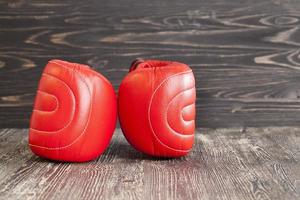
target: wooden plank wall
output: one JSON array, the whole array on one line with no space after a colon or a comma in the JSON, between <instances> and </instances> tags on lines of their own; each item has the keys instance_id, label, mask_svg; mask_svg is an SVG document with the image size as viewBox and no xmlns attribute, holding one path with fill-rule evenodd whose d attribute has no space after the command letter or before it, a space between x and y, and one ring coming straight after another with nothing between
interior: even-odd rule
<instances>
[{"instance_id":1,"label":"wooden plank wall","mask_svg":"<svg viewBox=\"0 0 300 200\"><path fill-rule=\"evenodd\" d=\"M91 1L59 0L47 1L5 0L0 2L0 127L27 127L37 84L44 65L52 58L56 58L88 64L106 76L113 84L116 91L130 64L137 57L176 60L189 64L195 72L197 86L197 126L199 127L268 126L298 125L300 121L300 48L300 4L298 0L229 0L191 0L187 1L173 0L164 1L156 0Z\"/></svg>"}]
</instances>

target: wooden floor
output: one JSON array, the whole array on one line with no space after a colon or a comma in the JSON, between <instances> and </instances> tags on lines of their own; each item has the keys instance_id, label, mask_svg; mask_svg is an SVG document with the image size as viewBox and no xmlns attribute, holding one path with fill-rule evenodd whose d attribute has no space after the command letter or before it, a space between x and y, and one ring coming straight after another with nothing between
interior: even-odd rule
<instances>
[{"instance_id":1,"label":"wooden floor","mask_svg":"<svg viewBox=\"0 0 300 200\"><path fill-rule=\"evenodd\" d=\"M27 129L0 129L0 199L71 199L151 199L156 200L181 199L185 200L204 199L235 199L239 200L248 199L286 199L291 200L300 198L300 128L283 127L279 128L222 129L200 129L192 152L187 156L181 159L165 159L159 160L147 157L137 152L127 144L119 129L116 130L113 140L108 150L97 160L82 164L56 163L41 159L32 154L27 145Z\"/></svg>"}]
</instances>

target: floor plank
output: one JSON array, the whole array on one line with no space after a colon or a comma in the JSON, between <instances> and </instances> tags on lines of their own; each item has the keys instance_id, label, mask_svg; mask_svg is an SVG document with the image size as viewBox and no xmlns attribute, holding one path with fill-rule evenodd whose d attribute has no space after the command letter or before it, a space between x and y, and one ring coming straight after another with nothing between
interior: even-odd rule
<instances>
[{"instance_id":1,"label":"floor plank","mask_svg":"<svg viewBox=\"0 0 300 200\"><path fill-rule=\"evenodd\" d=\"M136 151L128 145L121 132L117 129L109 148L101 157L91 162L79 164L57 163L41 159L33 155L27 146L27 129L0 129L0 199L112 199L194 199L300 199L300 128L286 127L268 127L270 128L228 129L199 129L193 150L188 156L180 159L156 159L148 157Z\"/></svg>"},{"instance_id":2,"label":"floor plank","mask_svg":"<svg viewBox=\"0 0 300 200\"><path fill-rule=\"evenodd\" d=\"M237 0L191 0L187 1L175 0L164 1L156 0L149 1L145 0L113 0L109 1L99 0L78 1L72 0L53 0L49 1L37 0L1 0L0 6L0 127L28 127L30 115L39 77L47 61L53 58L88 64L106 76L112 83L117 91L121 81L126 74L130 63L137 57L175 60L189 64L195 73L197 90L197 126L210 128L223 127L254 127L275 126L297 126L300 122L299 98L300 94L299 26L300 22L300 7L299 0L253 0L249 1Z\"/></svg>"}]
</instances>

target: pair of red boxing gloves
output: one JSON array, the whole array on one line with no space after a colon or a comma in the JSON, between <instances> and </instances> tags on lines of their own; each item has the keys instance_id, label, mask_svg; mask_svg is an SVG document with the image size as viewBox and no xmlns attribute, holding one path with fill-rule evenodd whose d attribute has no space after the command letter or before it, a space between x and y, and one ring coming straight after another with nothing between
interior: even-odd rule
<instances>
[{"instance_id":1,"label":"pair of red boxing gloves","mask_svg":"<svg viewBox=\"0 0 300 200\"><path fill-rule=\"evenodd\" d=\"M118 113L120 124L126 139L137 150L149 155L159 157L178 157L186 155L191 149L194 141L195 121L195 100L196 96L194 75L192 71L187 65L177 62L153 60L138 60L132 64L129 72L120 85L117 99L112 85L104 76L93 70L89 66L85 65L58 60L51 60L44 69L37 92L30 123L29 144L32 151L38 156L52 160L72 162L81 162L93 160L103 153L108 146L115 128Z\"/></svg>"}]
</instances>

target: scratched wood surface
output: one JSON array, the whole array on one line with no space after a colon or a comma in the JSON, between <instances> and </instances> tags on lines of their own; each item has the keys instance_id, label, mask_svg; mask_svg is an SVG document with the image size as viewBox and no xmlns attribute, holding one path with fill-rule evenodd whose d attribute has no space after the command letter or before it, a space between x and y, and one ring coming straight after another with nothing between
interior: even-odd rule
<instances>
[{"instance_id":1,"label":"scratched wood surface","mask_svg":"<svg viewBox=\"0 0 300 200\"><path fill-rule=\"evenodd\" d=\"M295 200L300 198L300 128L282 127L283 128L215 129L200 129L192 152L187 156L181 159L162 159L158 160L147 157L137 152L126 142L119 128L115 133L109 148L101 157L94 161L80 164L56 163L41 159L31 153L27 145L27 129L0 129L0 199L6 200L15 199L118 199L149 199L158 200L181 199L185 200L204 199L235 199L239 200L262 199L284 199Z\"/></svg>"},{"instance_id":2,"label":"scratched wood surface","mask_svg":"<svg viewBox=\"0 0 300 200\"><path fill-rule=\"evenodd\" d=\"M85 63L107 76L114 86L116 91L130 64L137 57L177 60L189 64L195 72L197 88L197 127L221 127L297 126L300 122L300 48L300 0L253 0L249 1L237 0L193 0L187 1L171 0L167 1L155 0L150 1L142 0L105 1L101 0L78 1L72 0L31 1L23 0L1 0L0 5L0 127L28 127L29 118L38 81L43 67L50 59L57 58L75 62Z\"/></svg>"}]
</instances>

